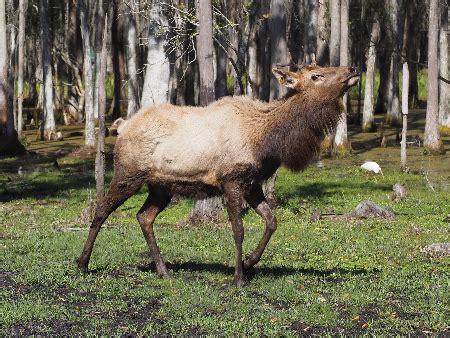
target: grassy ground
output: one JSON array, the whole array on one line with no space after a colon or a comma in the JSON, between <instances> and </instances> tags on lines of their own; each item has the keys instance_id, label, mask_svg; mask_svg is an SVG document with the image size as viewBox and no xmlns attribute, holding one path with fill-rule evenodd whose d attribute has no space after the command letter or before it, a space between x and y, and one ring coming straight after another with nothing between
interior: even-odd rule
<instances>
[{"instance_id":1,"label":"grassy ground","mask_svg":"<svg viewBox=\"0 0 450 338\"><path fill-rule=\"evenodd\" d=\"M410 148L412 170L410 174L400 174L395 159L399 147L392 141L385 150L370 146L369 136L353 133L356 152L352 158L340 161L324 160L324 168L311 167L299 175L280 170L276 193L279 203L276 213L280 224L259 265L247 277L247 285L241 289L232 286L234 246L229 224L189 227L181 223L189 213L192 202L184 199L174 204L158 218L155 231L164 256L174 274L171 280L157 278L135 215L147 196L144 189L110 217L98 238L91 261L91 273L83 275L76 270L74 260L79 255L87 233L87 227L80 215L94 194L93 162L59 154L59 170L53 166L54 151L45 152L45 143L30 143L29 148L36 150L38 155L0 160L1 305L0 310L1 335L50 334L228 334L304 335L311 334L449 334L448 257L425 258L419 250L429 243L448 242L448 225L442 221L450 210L449 170L428 172L427 167L450 168L449 157L422 157L420 148ZM397 213L396 220L363 220L347 221L326 217L318 222L310 222L310 216L316 208L332 213L346 213L366 198ZM262 222L253 211L247 211L244 220L246 228L245 252L255 247L263 231ZM359 170L359 165L366 157L379 161L384 165L385 178L369 176ZM404 184L408 191L407 200L393 203L389 197L392 185L397 182ZM77 142L69 139L63 149L69 150ZM444 139L447 150L450 143Z\"/></svg>"}]
</instances>

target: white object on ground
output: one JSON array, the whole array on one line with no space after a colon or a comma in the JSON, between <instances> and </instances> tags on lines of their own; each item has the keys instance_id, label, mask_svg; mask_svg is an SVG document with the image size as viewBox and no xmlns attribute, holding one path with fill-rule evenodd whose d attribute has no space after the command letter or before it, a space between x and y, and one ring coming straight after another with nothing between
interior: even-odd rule
<instances>
[{"instance_id":1,"label":"white object on ground","mask_svg":"<svg viewBox=\"0 0 450 338\"><path fill-rule=\"evenodd\" d=\"M369 171L373 172L376 174L380 173L383 177L384 175L381 168L378 164L378 163L372 161L368 161L361 165L361 168L366 170Z\"/></svg>"}]
</instances>

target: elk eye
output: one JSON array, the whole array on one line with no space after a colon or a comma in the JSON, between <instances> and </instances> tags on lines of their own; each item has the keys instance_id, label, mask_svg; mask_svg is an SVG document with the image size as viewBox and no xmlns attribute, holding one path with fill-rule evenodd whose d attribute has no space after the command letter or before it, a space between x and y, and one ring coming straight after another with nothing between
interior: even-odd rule
<instances>
[{"instance_id":1,"label":"elk eye","mask_svg":"<svg viewBox=\"0 0 450 338\"><path fill-rule=\"evenodd\" d=\"M320 76L321 75L315 75L317 74L313 75L312 74L311 78L314 82L315 81L319 80Z\"/></svg>"}]
</instances>

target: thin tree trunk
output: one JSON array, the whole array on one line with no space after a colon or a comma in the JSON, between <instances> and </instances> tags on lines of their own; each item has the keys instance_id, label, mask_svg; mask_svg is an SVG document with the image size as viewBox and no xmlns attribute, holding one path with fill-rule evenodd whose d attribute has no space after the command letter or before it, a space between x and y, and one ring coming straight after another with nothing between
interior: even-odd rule
<instances>
[{"instance_id":1,"label":"thin tree trunk","mask_svg":"<svg viewBox=\"0 0 450 338\"><path fill-rule=\"evenodd\" d=\"M418 41L420 37L419 31L420 25L417 24L418 11L416 1L407 1L406 5L405 26L404 30L403 55L406 55L409 60L418 61ZM408 66L409 68L409 76L410 78L408 91L409 103L411 108L417 108L419 99L418 96L418 79L417 75L418 71L418 64L415 62L409 62Z\"/></svg>"},{"instance_id":2,"label":"thin tree trunk","mask_svg":"<svg viewBox=\"0 0 450 338\"><path fill-rule=\"evenodd\" d=\"M409 76L408 64L405 62L403 65L403 71L402 76L403 74L402 93L402 107L403 123L401 143L401 171L405 171L407 167L406 139L407 135L407 128L408 104L409 101L408 98Z\"/></svg>"},{"instance_id":3,"label":"thin tree trunk","mask_svg":"<svg viewBox=\"0 0 450 338\"><path fill-rule=\"evenodd\" d=\"M328 46L327 41L329 41L328 31L326 27L326 7L327 0L318 1L319 5L318 6L318 17L317 24L318 22L317 31L317 54L316 58L319 65L324 65L326 61L327 57L326 51Z\"/></svg>"},{"instance_id":4,"label":"thin tree trunk","mask_svg":"<svg viewBox=\"0 0 450 338\"><path fill-rule=\"evenodd\" d=\"M120 55L121 51L120 47L119 30L119 19L118 6L119 8L118 0L114 0L113 4L114 8L114 12L112 20L111 32L111 36L112 44L111 42L112 54L112 60L114 83L114 94L112 112L113 119L118 119L121 115L121 84L122 80L121 73L121 67L122 63L120 61L121 57Z\"/></svg>"},{"instance_id":5,"label":"thin tree trunk","mask_svg":"<svg viewBox=\"0 0 450 338\"><path fill-rule=\"evenodd\" d=\"M104 197L104 185L105 163L105 134L106 130L105 123L106 97L106 93L105 86L106 78L107 56L108 52L107 48L108 24L108 16L106 16L104 22L102 44L100 57L100 61L98 94L98 98L99 108L98 106L99 126L97 148L95 171L96 181L96 197L97 203Z\"/></svg>"},{"instance_id":6,"label":"thin tree trunk","mask_svg":"<svg viewBox=\"0 0 450 338\"><path fill-rule=\"evenodd\" d=\"M427 107L424 140L424 145L430 153L438 153L442 152L442 143L440 139L440 135L438 126L439 108L438 97L439 93L438 78L438 71L439 67L438 58L438 44L439 22L439 7L438 0L430 0L428 39L428 71L427 94Z\"/></svg>"},{"instance_id":7,"label":"thin tree trunk","mask_svg":"<svg viewBox=\"0 0 450 338\"><path fill-rule=\"evenodd\" d=\"M25 153L25 149L18 141L16 132L14 128L14 121L9 119L13 118L10 111L11 107L8 103L9 95L10 95L8 85L8 54L6 34L6 11L5 0L0 0L0 155L13 155Z\"/></svg>"},{"instance_id":8,"label":"thin tree trunk","mask_svg":"<svg viewBox=\"0 0 450 338\"><path fill-rule=\"evenodd\" d=\"M314 0L308 0L308 7L309 11L308 22L307 38L306 45L306 58L307 62L311 62L310 57L313 52L317 56L318 30L318 10L320 5L318 1Z\"/></svg>"},{"instance_id":9,"label":"thin tree trunk","mask_svg":"<svg viewBox=\"0 0 450 338\"><path fill-rule=\"evenodd\" d=\"M131 118L135 114L138 109L139 105L138 89L137 68L137 64L136 43L137 39L136 28L136 23L132 13L128 13L128 26L127 33L128 53L127 63L128 77L128 100L127 119Z\"/></svg>"},{"instance_id":10,"label":"thin tree trunk","mask_svg":"<svg viewBox=\"0 0 450 338\"><path fill-rule=\"evenodd\" d=\"M289 62L288 54L288 50L286 38L286 2L283 0L273 0L271 4L270 30L271 56L271 68L275 67L278 64L285 64ZM271 75L270 80L270 100L278 99L286 95L287 91L286 87L280 86L275 77Z\"/></svg>"},{"instance_id":11,"label":"thin tree trunk","mask_svg":"<svg viewBox=\"0 0 450 338\"><path fill-rule=\"evenodd\" d=\"M83 65L84 82L85 90L85 145L89 147L95 147L95 120L94 116L93 79L93 74L91 58L91 49L88 25L87 10L85 0L79 0L78 4L79 6L79 11L81 28L81 32L83 44L83 52L84 56Z\"/></svg>"},{"instance_id":12,"label":"thin tree trunk","mask_svg":"<svg viewBox=\"0 0 450 338\"><path fill-rule=\"evenodd\" d=\"M439 57L439 63L440 67L439 74L443 77L449 79L448 64L448 7L441 4L441 23L439 35L439 48L440 52ZM450 134L450 107L448 103L449 98L448 93L448 84L443 81L439 81L439 120L442 130L446 130L446 134Z\"/></svg>"},{"instance_id":13,"label":"thin tree trunk","mask_svg":"<svg viewBox=\"0 0 450 338\"><path fill-rule=\"evenodd\" d=\"M167 25L166 19L163 13L161 12L159 3L155 3L152 8L150 16L150 27L148 43L148 50L145 75L141 101L141 107L168 102L169 96L168 97L170 74L170 66L165 52L164 45L165 37L158 34L160 27Z\"/></svg>"},{"instance_id":14,"label":"thin tree trunk","mask_svg":"<svg viewBox=\"0 0 450 338\"><path fill-rule=\"evenodd\" d=\"M397 126L401 125L400 99L399 98L399 84L400 62L399 54L401 37L400 34L399 24L402 20L398 17L400 13L399 8L399 0L390 0L389 14L390 18L391 42L392 50L390 58L390 70L388 92L388 107L386 121L390 126Z\"/></svg>"},{"instance_id":15,"label":"thin tree trunk","mask_svg":"<svg viewBox=\"0 0 450 338\"><path fill-rule=\"evenodd\" d=\"M9 26L9 60L8 75L9 87L10 89L8 93L8 104L10 107L8 110L10 116L8 119L8 130L12 130L14 134L17 127L17 103L14 97L15 93L16 75L17 75L16 66L16 53L17 49L16 28L14 24L15 16L14 0L8 0L8 16L11 22L8 26Z\"/></svg>"},{"instance_id":16,"label":"thin tree trunk","mask_svg":"<svg viewBox=\"0 0 450 338\"><path fill-rule=\"evenodd\" d=\"M199 21L197 43L197 52L199 65L200 85L200 106L206 106L215 100L214 76L213 57L213 34L212 11L212 4L208 1L196 0L196 11ZM220 197L214 197L212 198L200 199L195 201L194 208L190 216L190 222L194 223L205 222L216 222L223 219L223 212L222 201Z\"/></svg>"},{"instance_id":17,"label":"thin tree trunk","mask_svg":"<svg viewBox=\"0 0 450 338\"><path fill-rule=\"evenodd\" d=\"M25 35L25 16L27 5L28 0L19 0L19 23L18 46L18 95L18 101L17 108L18 106L17 131L20 139L22 133L23 127L23 85L24 57Z\"/></svg>"},{"instance_id":18,"label":"thin tree trunk","mask_svg":"<svg viewBox=\"0 0 450 338\"><path fill-rule=\"evenodd\" d=\"M376 18L372 25L369 47L366 60L367 67L365 87L364 105L363 109L362 130L365 132L373 132L377 130L376 125L374 122L374 80L375 72L376 52L376 48L378 43L380 31L380 27L379 23Z\"/></svg>"},{"instance_id":19,"label":"thin tree trunk","mask_svg":"<svg viewBox=\"0 0 450 338\"><path fill-rule=\"evenodd\" d=\"M48 17L48 0L40 0L40 20L42 59L43 85L41 89L43 92L43 116L40 133L42 139L51 140L52 136L55 132L55 121L53 107L53 77L50 56L50 50L49 45L50 41L49 36Z\"/></svg>"},{"instance_id":20,"label":"thin tree trunk","mask_svg":"<svg viewBox=\"0 0 450 338\"><path fill-rule=\"evenodd\" d=\"M388 93L390 70L390 59L388 43L388 39L385 35L380 42L379 63L380 80L379 87L377 95L377 101L376 105L375 112L380 114L384 114L387 112L388 102ZM382 24L380 21L380 25Z\"/></svg>"},{"instance_id":21,"label":"thin tree trunk","mask_svg":"<svg viewBox=\"0 0 450 338\"><path fill-rule=\"evenodd\" d=\"M340 40L341 30L340 26L341 24L340 13L341 15L340 6L340 0L329 0L330 7L331 25L331 30L329 47L330 51L330 66L334 67L339 66L340 62Z\"/></svg>"},{"instance_id":22,"label":"thin tree trunk","mask_svg":"<svg viewBox=\"0 0 450 338\"><path fill-rule=\"evenodd\" d=\"M0 135L4 136L10 134L7 132L8 112L8 64L6 28L6 11L5 0L0 0Z\"/></svg>"},{"instance_id":23,"label":"thin tree trunk","mask_svg":"<svg viewBox=\"0 0 450 338\"><path fill-rule=\"evenodd\" d=\"M96 15L91 15L94 19L101 24L95 26L93 37L93 41L91 41L93 48L95 51L95 58L93 75L94 79L93 99L94 101L93 105L94 109L94 119L98 118L99 97L98 96L99 90L98 88L100 79L99 78L100 61L102 44L103 28L103 23L105 15L104 12L103 0L96 0L96 7L91 7L97 9Z\"/></svg>"},{"instance_id":24,"label":"thin tree trunk","mask_svg":"<svg viewBox=\"0 0 450 338\"><path fill-rule=\"evenodd\" d=\"M340 13L340 43L339 58L340 66L348 66L349 60L349 49L348 45L349 33L348 29L349 19L349 0L341 0ZM348 153L351 148L350 144L348 140L347 125L347 105L348 95L349 94L345 93L343 99L343 111L340 119L337 126L335 135L334 140L334 155L342 155Z\"/></svg>"}]
</instances>

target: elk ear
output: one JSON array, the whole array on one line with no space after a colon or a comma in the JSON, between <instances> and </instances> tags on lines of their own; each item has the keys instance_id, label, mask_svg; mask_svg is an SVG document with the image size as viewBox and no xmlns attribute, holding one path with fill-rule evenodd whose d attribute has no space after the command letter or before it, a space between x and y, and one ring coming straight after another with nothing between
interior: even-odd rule
<instances>
[{"instance_id":1,"label":"elk ear","mask_svg":"<svg viewBox=\"0 0 450 338\"><path fill-rule=\"evenodd\" d=\"M275 76L280 84L290 88L294 88L296 85L298 81L296 74L288 71L284 71L278 68L273 68L272 71Z\"/></svg>"},{"instance_id":2,"label":"elk ear","mask_svg":"<svg viewBox=\"0 0 450 338\"><path fill-rule=\"evenodd\" d=\"M317 65L316 57L315 53L312 53L311 56L311 62L310 66L316 67Z\"/></svg>"}]
</instances>

